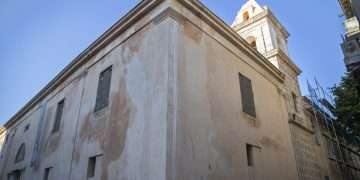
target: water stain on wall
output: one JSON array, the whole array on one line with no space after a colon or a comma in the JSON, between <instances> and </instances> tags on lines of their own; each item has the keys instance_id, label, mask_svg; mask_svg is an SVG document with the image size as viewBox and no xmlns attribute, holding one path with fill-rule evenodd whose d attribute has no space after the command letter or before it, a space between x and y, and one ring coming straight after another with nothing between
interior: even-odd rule
<instances>
[{"instance_id":1,"label":"water stain on wall","mask_svg":"<svg viewBox=\"0 0 360 180\"><path fill-rule=\"evenodd\" d=\"M184 21L183 23L184 29L184 33L185 31L186 36L190 38L197 43L200 43L202 39L203 35L203 32L192 24L192 23L188 21Z\"/></svg>"},{"instance_id":2,"label":"water stain on wall","mask_svg":"<svg viewBox=\"0 0 360 180\"><path fill-rule=\"evenodd\" d=\"M119 84L115 92L111 94L111 105L100 115L92 112L88 113L81 126L79 135L80 141L91 142L97 142L102 150L101 177L102 180L107 180L109 177L108 170L110 165L114 162L120 159L126 145L126 140L128 128L134 117L137 110L130 97L127 91L127 79L126 75L128 71L126 67L133 60L137 53L139 53L145 33L148 28L145 28L139 32L128 40L125 44L114 50L111 54L117 54L111 57L116 58L117 57L121 59L116 61L117 66L122 70L120 77L117 77L119 82L114 84ZM80 157L81 147L76 147L74 160L79 161Z\"/></svg>"},{"instance_id":3,"label":"water stain on wall","mask_svg":"<svg viewBox=\"0 0 360 180\"><path fill-rule=\"evenodd\" d=\"M87 117L82 125L80 132L80 137L81 141L89 142L95 141L99 144L103 154L102 158L102 169L101 180L108 180L108 166L114 161L118 160L121 156L125 146L126 142L126 138L130 120L133 116L136 110L130 98L127 93L126 86L126 81L124 76L120 80L119 91L111 95L112 101L110 112L104 119L98 119L93 115L87 115ZM75 154L75 159L79 159L80 153Z\"/></svg>"},{"instance_id":4,"label":"water stain on wall","mask_svg":"<svg viewBox=\"0 0 360 180\"><path fill-rule=\"evenodd\" d=\"M281 145L275 140L269 137L264 136L264 137L261 138L260 142L263 146L268 147L270 147L276 149L280 149L281 147Z\"/></svg>"}]
</instances>

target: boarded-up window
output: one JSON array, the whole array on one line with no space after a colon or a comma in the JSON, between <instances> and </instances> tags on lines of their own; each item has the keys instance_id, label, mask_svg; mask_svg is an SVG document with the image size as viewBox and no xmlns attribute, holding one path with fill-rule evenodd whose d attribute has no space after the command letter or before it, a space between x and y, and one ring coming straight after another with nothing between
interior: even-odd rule
<instances>
[{"instance_id":1,"label":"boarded-up window","mask_svg":"<svg viewBox=\"0 0 360 180\"><path fill-rule=\"evenodd\" d=\"M98 84L97 95L96 100L95 111L98 111L108 106L109 102L109 98L111 82L112 70L112 66L109 67L102 72L101 71Z\"/></svg>"},{"instance_id":2,"label":"boarded-up window","mask_svg":"<svg viewBox=\"0 0 360 180\"><path fill-rule=\"evenodd\" d=\"M54 133L57 132L60 128L62 116L65 103L65 99L64 99L60 101L57 106L56 114L54 123L52 132Z\"/></svg>"},{"instance_id":3,"label":"boarded-up window","mask_svg":"<svg viewBox=\"0 0 360 180\"><path fill-rule=\"evenodd\" d=\"M20 162L24 160L26 151L25 147L25 143L22 143L18 149L17 154L16 152L15 163L16 163Z\"/></svg>"},{"instance_id":4,"label":"boarded-up window","mask_svg":"<svg viewBox=\"0 0 360 180\"><path fill-rule=\"evenodd\" d=\"M254 97L251 80L246 77L240 73L239 74L240 84L240 88L241 92L242 102L243 112L244 112L254 117L256 117L256 114L254 101Z\"/></svg>"}]
</instances>

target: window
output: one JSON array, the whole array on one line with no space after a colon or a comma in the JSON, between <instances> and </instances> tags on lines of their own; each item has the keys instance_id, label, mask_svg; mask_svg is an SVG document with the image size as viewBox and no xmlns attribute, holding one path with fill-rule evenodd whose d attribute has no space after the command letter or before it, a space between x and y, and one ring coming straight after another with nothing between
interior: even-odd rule
<instances>
[{"instance_id":1,"label":"window","mask_svg":"<svg viewBox=\"0 0 360 180\"><path fill-rule=\"evenodd\" d=\"M60 128L62 116L65 103L65 99L64 99L60 101L57 106L56 114L54 123L52 132L54 133L57 132Z\"/></svg>"},{"instance_id":2,"label":"window","mask_svg":"<svg viewBox=\"0 0 360 180\"><path fill-rule=\"evenodd\" d=\"M100 110L108 106L109 102L109 98L111 81L112 70L112 66L109 67L102 72L100 74L98 85L96 101L95 110L95 112Z\"/></svg>"},{"instance_id":3,"label":"window","mask_svg":"<svg viewBox=\"0 0 360 180\"><path fill-rule=\"evenodd\" d=\"M8 180L20 180L21 179L22 171L20 170L14 170L16 171L12 171L12 172L8 174Z\"/></svg>"},{"instance_id":4,"label":"window","mask_svg":"<svg viewBox=\"0 0 360 180\"><path fill-rule=\"evenodd\" d=\"M9 139L9 134L6 134L4 145L5 143L6 145Z\"/></svg>"},{"instance_id":5,"label":"window","mask_svg":"<svg viewBox=\"0 0 360 180\"><path fill-rule=\"evenodd\" d=\"M247 11L243 13L243 20L245 21L249 19L249 15L248 11Z\"/></svg>"},{"instance_id":6,"label":"window","mask_svg":"<svg viewBox=\"0 0 360 180\"><path fill-rule=\"evenodd\" d=\"M17 154L16 152L15 163L17 163L23 161L25 157L25 143L22 143L18 149Z\"/></svg>"},{"instance_id":7,"label":"window","mask_svg":"<svg viewBox=\"0 0 360 180\"><path fill-rule=\"evenodd\" d=\"M52 168L53 167L48 167L50 168L46 168L44 172L43 180L49 180L50 178L49 179L50 175L51 172Z\"/></svg>"},{"instance_id":8,"label":"window","mask_svg":"<svg viewBox=\"0 0 360 180\"><path fill-rule=\"evenodd\" d=\"M248 43L248 45L249 43L251 47L255 49L257 49L256 38L252 36L250 36L246 38L246 40Z\"/></svg>"},{"instance_id":9,"label":"window","mask_svg":"<svg viewBox=\"0 0 360 180\"><path fill-rule=\"evenodd\" d=\"M87 177L90 178L94 177L95 176L96 164L97 156L93 156L95 157L90 157L88 161Z\"/></svg>"},{"instance_id":10,"label":"window","mask_svg":"<svg viewBox=\"0 0 360 180\"><path fill-rule=\"evenodd\" d=\"M241 94L243 111L244 112L251 116L256 117L256 113L255 109L254 98L252 87L252 83L251 80L246 77L240 73L239 72L239 77Z\"/></svg>"},{"instance_id":11,"label":"window","mask_svg":"<svg viewBox=\"0 0 360 180\"><path fill-rule=\"evenodd\" d=\"M254 156L253 149L254 147L252 145L248 144L246 144L247 161L248 166L254 166Z\"/></svg>"},{"instance_id":12,"label":"window","mask_svg":"<svg viewBox=\"0 0 360 180\"><path fill-rule=\"evenodd\" d=\"M24 131L25 133L28 129L29 131L30 125L31 124L27 124L24 129Z\"/></svg>"},{"instance_id":13,"label":"window","mask_svg":"<svg viewBox=\"0 0 360 180\"><path fill-rule=\"evenodd\" d=\"M292 93L292 95L293 105L296 112L298 112L297 101L297 97L295 93Z\"/></svg>"},{"instance_id":14,"label":"window","mask_svg":"<svg viewBox=\"0 0 360 180\"><path fill-rule=\"evenodd\" d=\"M250 44L252 48L256 49L257 45L256 46L256 41L252 41Z\"/></svg>"}]
</instances>

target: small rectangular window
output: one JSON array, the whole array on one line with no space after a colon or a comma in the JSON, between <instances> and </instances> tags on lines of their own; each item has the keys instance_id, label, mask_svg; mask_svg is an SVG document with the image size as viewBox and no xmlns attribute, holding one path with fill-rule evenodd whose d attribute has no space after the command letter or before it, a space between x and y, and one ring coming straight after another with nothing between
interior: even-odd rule
<instances>
[{"instance_id":1,"label":"small rectangular window","mask_svg":"<svg viewBox=\"0 0 360 180\"><path fill-rule=\"evenodd\" d=\"M254 147L252 145L248 144L246 144L247 161L248 166L254 166L254 154L253 149Z\"/></svg>"},{"instance_id":2,"label":"small rectangular window","mask_svg":"<svg viewBox=\"0 0 360 180\"><path fill-rule=\"evenodd\" d=\"M16 170L8 174L8 180L20 180L21 179L23 174L21 170Z\"/></svg>"},{"instance_id":3,"label":"small rectangular window","mask_svg":"<svg viewBox=\"0 0 360 180\"><path fill-rule=\"evenodd\" d=\"M53 131L52 131L53 133L57 132L60 128L62 116L63 115L63 111L65 103L65 99L61 100L57 105L57 107L55 119L53 127Z\"/></svg>"},{"instance_id":4,"label":"small rectangular window","mask_svg":"<svg viewBox=\"0 0 360 180\"><path fill-rule=\"evenodd\" d=\"M7 144L9 138L9 134L6 134L5 139L4 145L5 144Z\"/></svg>"},{"instance_id":5,"label":"small rectangular window","mask_svg":"<svg viewBox=\"0 0 360 180\"><path fill-rule=\"evenodd\" d=\"M50 174L52 167L48 167L50 168L46 168L44 172L43 180L49 180L50 178L49 179L50 175Z\"/></svg>"},{"instance_id":6,"label":"small rectangular window","mask_svg":"<svg viewBox=\"0 0 360 180\"><path fill-rule=\"evenodd\" d=\"M93 156L95 157L90 157L88 161L87 177L90 178L94 177L95 176L96 164L97 156Z\"/></svg>"},{"instance_id":7,"label":"small rectangular window","mask_svg":"<svg viewBox=\"0 0 360 180\"><path fill-rule=\"evenodd\" d=\"M298 112L297 99L297 97L295 93L292 93L292 95L293 105L296 112Z\"/></svg>"},{"instance_id":8,"label":"small rectangular window","mask_svg":"<svg viewBox=\"0 0 360 180\"><path fill-rule=\"evenodd\" d=\"M256 112L255 108L254 97L251 80L246 77L240 73L239 72L239 77L241 94L242 100L243 112L244 112L254 117L256 117Z\"/></svg>"},{"instance_id":9,"label":"small rectangular window","mask_svg":"<svg viewBox=\"0 0 360 180\"><path fill-rule=\"evenodd\" d=\"M27 124L24 129L24 132L28 131L30 127L30 124Z\"/></svg>"},{"instance_id":10,"label":"small rectangular window","mask_svg":"<svg viewBox=\"0 0 360 180\"><path fill-rule=\"evenodd\" d=\"M112 66L110 66L102 72L100 74L98 85L96 100L95 108L95 112L100 110L108 106L109 102L110 89L111 83L112 70Z\"/></svg>"}]
</instances>

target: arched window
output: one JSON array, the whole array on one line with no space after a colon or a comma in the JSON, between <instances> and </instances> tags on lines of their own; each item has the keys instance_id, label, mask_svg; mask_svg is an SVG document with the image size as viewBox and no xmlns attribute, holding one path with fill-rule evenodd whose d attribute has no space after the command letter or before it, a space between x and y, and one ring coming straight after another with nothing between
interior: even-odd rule
<instances>
[{"instance_id":1,"label":"arched window","mask_svg":"<svg viewBox=\"0 0 360 180\"><path fill-rule=\"evenodd\" d=\"M25 147L25 143L22 143L19 148L16 155L15 159L15 163L17 163L23 161L25 157L25 150L26 152Z\"/></svg>"},{"instance_id":2,"label":"arched window","mask_svg":"<svg viewBox=\"0 0 360 180\"><path fill-rule=\"evenodd\" d=\"M248 37L247 36L246 40L250 45L252 47L255 49L257 49L256 38L252 36Z\"/></svg>"},{"instance_id":3,"label":"arched window","mask_svg":"<svg viewBox=\"0 0 360 180\"><path fill-rule=\"evenodd\" d=\"M243 14L243 20L245 21L249 19L249 15L248 11L245 11Z\"/></svg>"}]
</instances>

